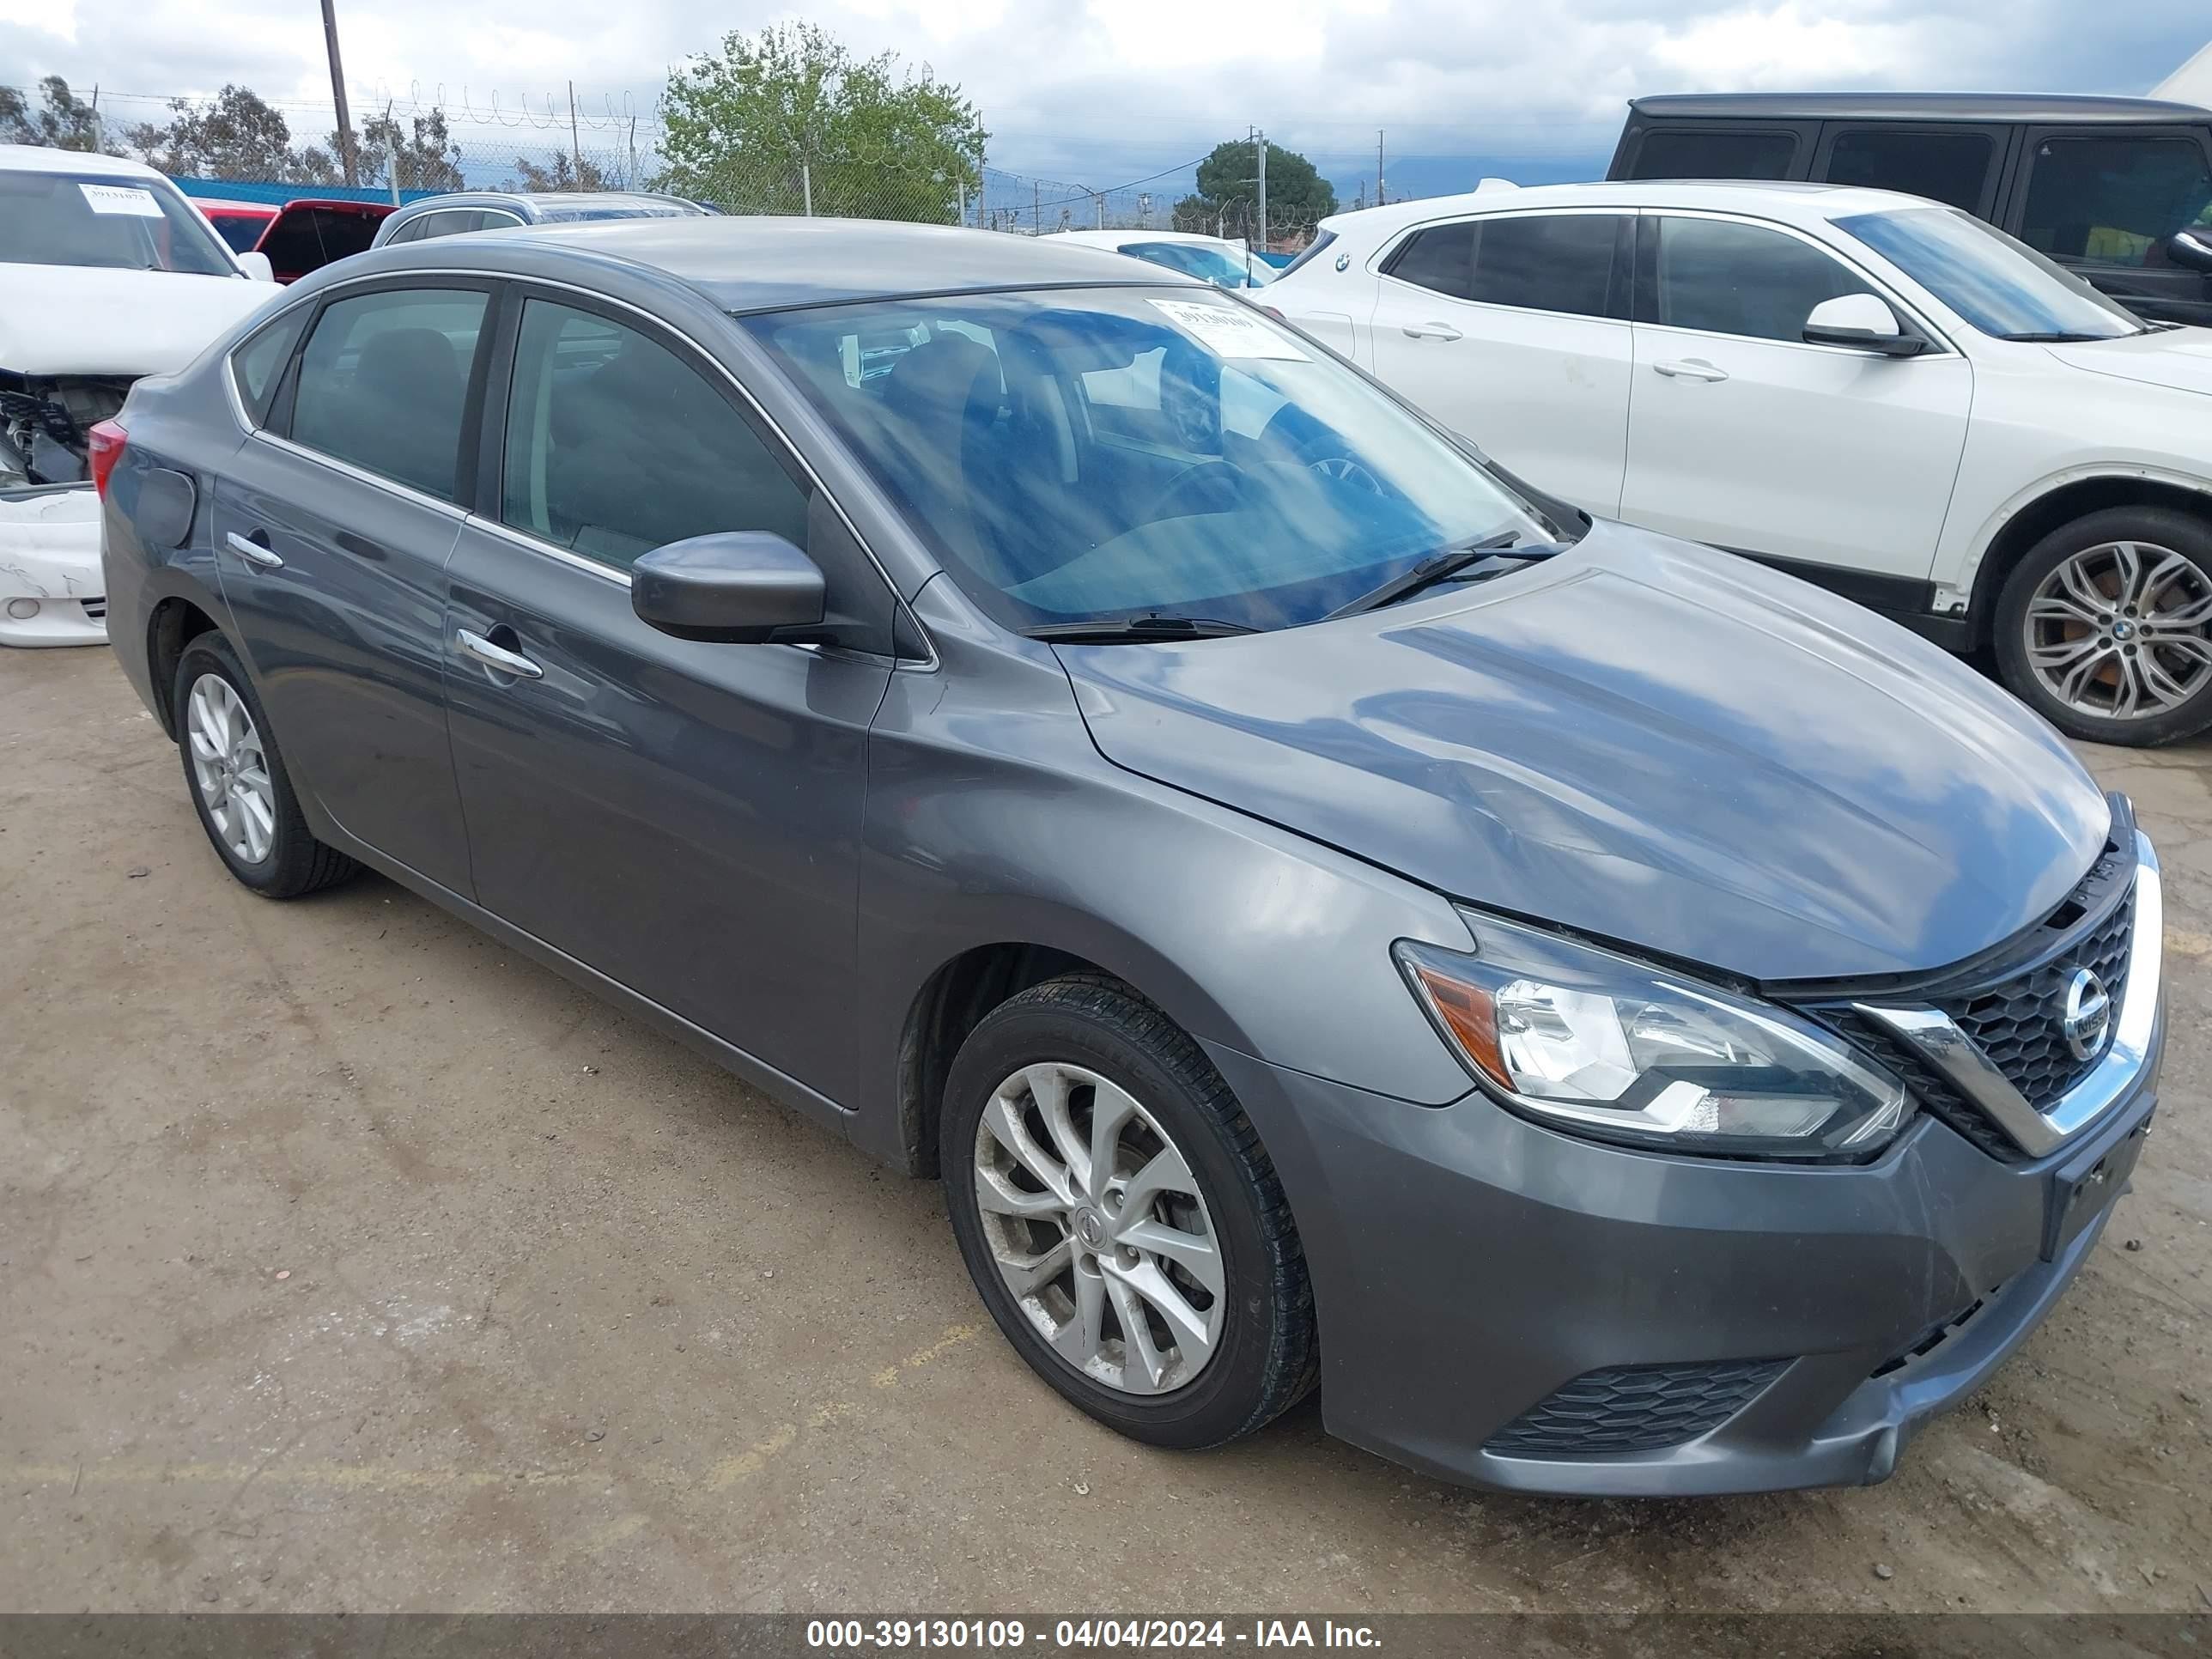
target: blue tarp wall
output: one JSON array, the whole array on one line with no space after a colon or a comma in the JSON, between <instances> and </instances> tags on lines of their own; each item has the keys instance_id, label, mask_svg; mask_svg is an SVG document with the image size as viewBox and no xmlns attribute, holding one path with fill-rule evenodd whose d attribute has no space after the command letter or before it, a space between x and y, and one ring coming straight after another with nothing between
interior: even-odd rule
<instances>
[{"instance_id":1,"label":"blue tarp wall","mask_svg":"<svg viewBox=\"0 0 2212 1659\"><path fill-rule=\"evenodd\" d=\"M281 205L294 199L305 198L389 203L392 197L388 188L352 187L339 185L284 184L177 177L172 180L185 195L200 198ZM420 190L404 190L398 193L402 204L442 192Z\"/></svg>"}]
</instances>

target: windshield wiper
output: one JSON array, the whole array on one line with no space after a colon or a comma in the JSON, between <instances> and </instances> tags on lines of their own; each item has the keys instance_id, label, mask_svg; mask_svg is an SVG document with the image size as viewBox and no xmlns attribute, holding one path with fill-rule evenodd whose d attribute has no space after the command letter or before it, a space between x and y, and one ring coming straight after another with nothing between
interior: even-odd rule
<instances>
[{"instance_id":1,"label":"windshield wiper","mask_svg":"<svg viewBox=\"0 0 2212 1659\"><path fill-rule=\"evenodd\" d=\"M1244 624L1207 618L1146 614L1125 617L1042 625L1021 630L1027 638L1055 642L1085 643L1191 640L1255 633L1259 629Z\"/></svg>"},{"instance_id":2,"label":"windshield wiper","mask_svg":"<svg viewBox=\"0 0 2212 1659\"><path fill-rule=\"evenodd\" d=\"M1532 544L1516 548L1522 532L1509 531L1474 541L1455 544L1426 556L1403 573L1327 615L1324 621L1376 610L1434 585L1454 578L1510 549L1510 560L1532 560L1551 556L1563 550L1553 544Z\"/></svg>"}]
</instances>

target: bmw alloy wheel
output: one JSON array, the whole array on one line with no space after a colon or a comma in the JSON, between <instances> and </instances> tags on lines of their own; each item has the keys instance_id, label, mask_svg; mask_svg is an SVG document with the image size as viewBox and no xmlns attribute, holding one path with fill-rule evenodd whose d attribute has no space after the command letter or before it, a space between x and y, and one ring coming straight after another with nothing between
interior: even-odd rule
<instances>
[{"instance_id":1,"label":"bmw alloy wheel","mask_svg":"<svg viewBox=\"0 0 2212 1659\"><path fill-rule=\"evenodd\" d=\"M1136 1098L1093 1071L1071 1064L1030 1064L1002 1081L982 1111L974 1147L976 1201L992 1257L1011 1296L1060 1359L1092 1381L1129 1395L1154 1395L1182 1388L1200 1375L1216 1352L1226 1307L1223 1252L1211 1215L1185 1156Z\"/></svg>"},{"instance_id":2,"label":"bmw alloy wheel","mask_svg":"<svg viewBox=\"0 0 2212 1659\"><path fill-rule=\"evenodd\" d=\"M2195 562L2173 550L2146 542L2114 541L2087 547L2057 563L2040 582L2028 601L2022 625L2027 662L2049 695L2079 713L2109 720L2142 720L2179 708L2212 682L2212 584Z\"/></svg>"},{"instance_id":3,"label":"bmw alloy wheel","mask_svg":"<svg viewBox=\"0 0 2212 1659\"><path fill-rule=\"evenodd\" d=\"M259 733L236 690L220 675L207 672L194 681L188 698L186 724L193 778L217 837L233 855L246 865L258 865L270 857L276 821L275 795Z\"/></svg>"}]
</instances>

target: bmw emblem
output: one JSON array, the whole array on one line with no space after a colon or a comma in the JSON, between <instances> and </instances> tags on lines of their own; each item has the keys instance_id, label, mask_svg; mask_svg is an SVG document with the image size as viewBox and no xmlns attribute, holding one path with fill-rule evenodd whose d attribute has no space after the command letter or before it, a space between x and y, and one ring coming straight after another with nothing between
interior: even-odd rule
<instances>
[{"instance_id":1,"label":"bmw emblem","mask_svg":"<svg viewBox=\"0 0 2212 1659\"><path fill-rule=\"evenodd\" d=\"M1334 263L1334 270L1340 273L1347 270L1350 263L1348 253L1340 253Z\"/></svg>"},{"instance_id":2,"label":"bmw emblem","mask_svg":"<svg viewBox=\"0 0 2212 1659\"><path fill-rule=\"evenodd\" d=\"M2068 984L2059 1024L2072 1055L2083 1062L2095 1058L2105 1048L2112 1030L2112 1010L2109 994L2099 976L2087 968L2077 969Z\"/></svg>"}]
</instances>

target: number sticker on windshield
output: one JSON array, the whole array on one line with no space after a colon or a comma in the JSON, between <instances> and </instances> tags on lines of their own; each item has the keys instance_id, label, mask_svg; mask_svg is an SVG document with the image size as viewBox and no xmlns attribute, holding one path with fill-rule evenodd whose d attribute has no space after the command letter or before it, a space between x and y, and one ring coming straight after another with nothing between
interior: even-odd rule
<instances>
[{"instance_id":1,"label":"number sticker on windshield","mask_svg":"<svg viewBox=\"0 0 2212 1659\"><path fill-rule=\"evenodd\" d=\"M164 216L161 204L150 191L136 186L118 186L80 183L79 187L91 211L94 214L161 219Z\"/></svg>"},{"instance_id":2,"label":"number sticker on windshield","mask_svg":"<svg viewBox=\"0 0 2212 1659\"><path fill-rule=\"evenodd\" d=\"M1236 307L1197 302L1151 299L1150 303L1219 357L1312 361L1291 336L1269 328Z\"/></svg>"}]
</instances>

